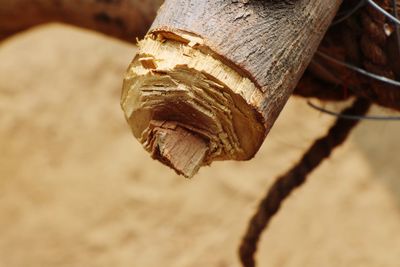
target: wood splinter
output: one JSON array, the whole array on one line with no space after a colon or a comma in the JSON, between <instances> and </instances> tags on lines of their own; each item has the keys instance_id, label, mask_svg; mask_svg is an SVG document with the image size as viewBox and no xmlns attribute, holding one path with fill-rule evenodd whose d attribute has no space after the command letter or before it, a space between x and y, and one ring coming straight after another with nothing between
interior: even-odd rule
<instances>
[{"instance_id":1,"label":"wood splinter","mask_svg":"<svg viewBox=\"0 0 400 267\"><path fill-rule=\"evenodd\" d=\"M192 133L186 129L179 126L175 123L167 122L159 122L157 126L152 129L152 136L148 138L144 146L152 152L152 157L159 160L174 169L179 173L187 177L192 177L198 170L202 164L205 157L208 151L208 146L205 140ZM174 155L185 155L185 157L174 157ZM156 125L156 122L152 121L151 126Z\"/></svg>"},{"instance_id":2,"label":"wood splinter","mask_svg":"<svg viewBox=\"0 0 400 267\"><path fill-rule=\"evenodd\" d=\"M121 100L121 105L134 135L152 155L156 159L173 168L178 173L191 178L201 166L207 165L216 160L247 160L254 156L310 61L341 2L340 0L322 0L317 2L310 0L299 0L292 3L270 1L228 2L221 0L167 0L159 11L156 19L146 37L138 43L138 51L126 74Z\"/></svg>"}]
</instances>

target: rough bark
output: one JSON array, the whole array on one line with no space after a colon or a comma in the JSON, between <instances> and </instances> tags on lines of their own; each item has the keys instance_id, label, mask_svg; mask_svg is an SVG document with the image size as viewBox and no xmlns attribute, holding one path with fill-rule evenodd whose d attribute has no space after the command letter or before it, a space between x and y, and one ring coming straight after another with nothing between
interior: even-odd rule
<instances>
[{"instance_id":1,"label":"rough bark","mask_svg":"<svg viewBox=\"0 0 400 267\"><path fill-rule=\"evenodd\" d=\"M0 0L0 40L21 31L40 24L51 22L62 22L98 31L130 42L134 41L136 37L144 35L153 21L157 10L163 1L161 0L34 0Z\"/></svg>"},{"instance_id":2,"label":"rough bark","mask_svg":"<svg viewBox=\"0 0 400 267\"><path fill-rule=\"evenodd\" d=\"M254 1L198 0L167 0L159 11L158 15L145 39L139 43L139 50L129 70L125 80L121 103L134 134L154 157L174 168L177 172L191 177L201 165L206 165L215 160L235 159L244 160L254 156L310 61L342 0ZM207 147L202 161L183 171L179 166L184 162L190 161L187 155L195 155L199 148L192 146L193 151L186 153L163 153L159 148L164 145L158 137L160 128L151 126L153 121L163 124L170 121L201 140ZM168 135L175 135L174 131L168 131ZM177 146L186 146L184 141ZM178 151L187 150L174 148Z\"/></svg>"}]
</instances>

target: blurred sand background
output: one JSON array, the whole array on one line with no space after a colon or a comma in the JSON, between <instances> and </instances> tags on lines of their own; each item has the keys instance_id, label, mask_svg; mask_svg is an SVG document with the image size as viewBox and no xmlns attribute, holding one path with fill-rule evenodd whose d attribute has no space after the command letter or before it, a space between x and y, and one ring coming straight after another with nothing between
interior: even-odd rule
<instances>
[{"instance_id":1,"label":"blurred sand background","mask_svg":"<svg viewBox=\"0 0 400 267\"><path fill-rule=\"evenodd\" d=\"M119 100L122 77L135 51L134 47L96 34L60 25L51 25L29 31L0 44L0 267L50 267L57 266L80 267L165 267L224 267L239 266L236 253L240 239L259 200L275 177L291 166L314 139L324 133L333 119L309 108L302 99L291 99L262 148L253 160L246 162L220 162L203 169L193 180L187 180L174 174L171 170L152 160L131 135L119 106ZM292 196L264 234L258 256L260 266L353 267L400 267L400 124L395 122L365 122L333 156L311 175L307 184ZM376 108L374 112L386 112Z\"/></svg>"}]
</instances>

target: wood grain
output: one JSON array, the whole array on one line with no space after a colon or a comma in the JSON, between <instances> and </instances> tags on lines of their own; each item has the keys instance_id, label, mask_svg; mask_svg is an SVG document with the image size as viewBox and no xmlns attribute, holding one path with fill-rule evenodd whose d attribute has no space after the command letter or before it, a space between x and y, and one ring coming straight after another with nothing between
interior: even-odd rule
<instances>
[{"instance_id":1,"label":"wood grain","mask_svg":"<svg viewBox=\"0 0 400 267\"><path fill-rule=\"evenodd\" d=\"M240 1L212 0L167 0L160 9L157 17L151 28L150 33L162 30L174 32L178 30L192 33L204 39L204 44L223 59L229 65L234 65L239 72L248 77L262 90L263 94L257 107L265 119L266 129L270 128L289 97L310 61L341 3L341 0L301 0L288 2L280 1L248 1L244 4Z\"/></svg>"}]
</instances>

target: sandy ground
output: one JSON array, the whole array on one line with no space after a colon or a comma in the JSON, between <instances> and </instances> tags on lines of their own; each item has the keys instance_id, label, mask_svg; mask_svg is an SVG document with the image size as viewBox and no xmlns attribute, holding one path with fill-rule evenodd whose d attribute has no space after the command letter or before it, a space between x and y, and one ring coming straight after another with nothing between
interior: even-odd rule
<instances>
[{"instance_id":1,"label":"sandy ground","mask_svg":"<svg viewBox=\"0 0 400 267\"><path fill-rule=\"evenodd\" d=\"M58 25L54 25L34 30L0 44L0 267L48 267L52 266L85 267L111 266L116 267L202 267L207 266L224 267L239 266L236 254L238 244L256 204L275 177L294 163L308 145L328 127L332 119L309 108L303 100L292 98L257 156L249 162L222 162L203 169L193 180L186 180L150 158L131 135L119 106L120 87L123 74L134 53L134 47L97 35ZM259 255L260 266L355 267L400 267L400 123L380 122L368 122L359 127L346 144L341 148L311 176L308 183L291 197L263 237ZM386 112L376 108L374 112Z\"/></svg>"}]
</instances>

